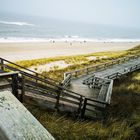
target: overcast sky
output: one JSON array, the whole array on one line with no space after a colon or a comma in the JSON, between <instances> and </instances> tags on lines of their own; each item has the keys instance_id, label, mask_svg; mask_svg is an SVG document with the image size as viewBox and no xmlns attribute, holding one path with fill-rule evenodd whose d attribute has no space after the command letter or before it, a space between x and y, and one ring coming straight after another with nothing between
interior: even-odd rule
<instances>
[{"instance_id":1,"label":"overcast sky","mask_svg":"<svg viewBox=\"0 0 140 140\"><path fill-rule=\"evenodd\" d=\"M93 23L108 24L129 27L138 27L139 29L140 23L140 0L0 0L0 12L9 12L21 14L33 15L49 17L63 19Z\"/></svg>"}]
</instances>

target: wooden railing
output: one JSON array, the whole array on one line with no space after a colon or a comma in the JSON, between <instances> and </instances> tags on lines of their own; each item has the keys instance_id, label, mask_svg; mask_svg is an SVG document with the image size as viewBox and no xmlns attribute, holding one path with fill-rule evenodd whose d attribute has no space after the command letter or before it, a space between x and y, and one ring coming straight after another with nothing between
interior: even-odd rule
<instances>
[{"instance_id":1,"label":"wooden railing","mask_svg":"<svg viewBox=\"0 0 140 140\"><path fill-rule=\"evenodd\" d=\"M120 73L121 72L117 72L107 76L103 78L97 77L95 77L95 75L92 76L83 81L83 83L89 86L91 87L89 88L94 88L94 87L98 88L96 87L100 88L100 91L97 99L104 101L109 104L110 104L112 91L113 85L113 79L117 79L121 77L121 76L130 72L132 72L138 69L140 69L140 63L138 64L124 69L124 71Z\"/></svg>"},{"instance_id":2,"label":"wooden railing","mask_svg":"<svg viewBox=\"0 0 140 140\"><path fill-rule=\"evenodd\" d=\"M102 78L98 77L94 77L96 76L95 75L91 76L91 77L84 80L83 83L84 84L89 86L93 88L95 87L99 87L100 89L100 87L110 81L107 79Z\"/></svg>"},{"instance_id":3,"label":"wooden railing","mask_svg":"<svg viewBox=\"0 0 140 140\"><path fill-rule=\"evenodd\" d=\"M74 106L78 113L79 109L79 108L82 96L73 92L66 90L65 90L61 88L55 88L44 85L41 83L36 83L36 82L29 79L24 79L24 84L23 86L22 83L22 79L18 80L21 81L18 83L20 83L19 87L21 90L24 85L25 90L26 91L31 92L29 93L33 93L44 96L44 98L50 102L52 102L54 104L55 108L59 109L59 106L61 106L61 104L65 104L65 106Z\"/></svg>"},{"instance_id":4,"label":"wooden railing","mask_svg":"<svg viewBox=\"0 0 140 140\"><path fill-rule=\"evenodd\" d=\"M3 85L0 85L0 89L3 89L11 87L12 88L12 92L15 97L18 98L19 98L18 95L18 76L19 72L15 71L17 72L2 73L0 75L0 79L7 79L12 78L10 79L11 83L8 83L4 84L3 82Z\"/></svg>"},{"instance_id":5,"label":"wooden railing","mask_svg":"<svg viewBox=\"0 0 140 140\"><path fill-rule=\"evenodd\" d=\"M96 71L102 70L114 65L122 63L129 60L138 58L140 55L134 55L136 56L133 55L131 56L120 58L116 60L111 61L104 63L92 66L91 66L84 68L83 68L76 70L68 72L67 72L63 75L65 75L65 79L70 73L71 75L71 79L74 78L81 77L79 76L91 74L95 72Z\"/></svg>"},{"instance_id":6,"label":"wooden railing","mask_svg":"<svg viewBox=\"0 0 140 140\"><path fill-rule=\"evenodd\" d=\"M81 118L85 117L83 116L89 116L87 115L86 115L86 111L91 112L89 114L93 115L92 114L92 113L96 113L97 110L101 112L103 112L106 106L107 104L108 106L108 103L100 100L94 99L85 98L84 101L83 107L81 111ZM95 114L92 116L95 117Z\"/></svg>"},{"instance_id":7,"label":"wooden railing","mask_svg":"<svg viewBox=\"0 0 140 140\"><path fill-rule=\"evenodd\" d=\"M21 90L22 98L23 102L24 100L25 92L31 93L34 94L43 96L43 97L46 101L51 102L54 106L56 108L59 110L61 110L62 105L63 106L67 107L75 112L78 116L82 117L84 117L82 111L83 113L84 108L89 104L86 105L85 99L88 100L86 97L79 94L66 89L61 86L55 85L51 83L46 80L31 74L24 72L20 70L18 74L18 79L16 80L16 84L17 82L18 86L16 86L16 91ZM13 71L16 70L16 69L12 67L7 65L8 64L4 64L2 65L4 69L13 70ZM103 103L97 100L93 100L93 102L95 101L94 105L97 101L99 103ZM15 83L15 81L12 82ZM37 80L38 82L35 81ZM67 111L69 111L68 109ZM81 115L82 112L82 116ZM26 95L27 97L27 94Z\"/></svg>"},{"instance_id":8,"label":"wooden railing","mask_svg":"<svg viewBox=\"0 0 140 140\"><path fill-rule=\"evenodd\" d=\"M113 79L117 79L123 75L123 74L119 72L115 72L117 73L114 73L104 78Z\"/></svg>"},{"instance_id":9,"label":"wooden railing","mask_svg":"<svg viewBox=\"0 0 140 140\"><path fill-rule=\"evenodd\" d=\"M51 78L45 76L36 72L21 66L14 63L5 59L1 58L0 59L0 66L3 71L5 67L6 68L10 70L15 71L17 70L20 71L21 74L27 74L36 75L34 76L39 77L46 80L47 78L47 82L48 81L52 83L58 84L59 86L60 82Z\"/></svg>"},{"instance_id":10,"label":"wooden railing","mask_svg":"<svg viewBox=\"0 0 140 140\"><path fill-rule=\"evenodd\" d=\"M105 101L106 102L109 104L110 104L112 92L113 86L113 80L110 80L110 85L109 83L108 89L106 94Z\"/></svg>"},{"instance_id":11,"label":"wooden railing","mask_svg":"<svg viewBox=\"0 0 140 140\"><path fill-rule=\"evenodd\" d=\"M20 69L15 68L13 63L4 59L1 59L0 63L1 69L2 70L14 71L18 70L19 71L18 84L19 84L17 88L18 89L22 90L22 94L24 95L26 91L40 95L43 95L48 101L53 103L56 106L54 107L60 109L58 108L62 105L74 107L77 112L81 112L80 111L82 104L84 96L82 96L79 94L71 91L65 88L60 83L59 85L57 84L53 81L49 79L42 78L33 74L24 71ZM8 64L10 63L11 64L12 63L13 65L13 66L12 66ZM21 67L17 65L16 66L16 67L20 67L21 69ZM8 62L8 63L4 63L4 62Z\"/></svg>"},{"instance_id":12,"label":"wooden railing","mask_svg":"<svg viewBox=\"0 0 140 140\"><path fill-rule=\"evenodd\" d=\"M110 104L111 94L112 94L113 80L108 79L104 79L96 77L95 81L91 78L89 83L86 84L90 84L90 82L95 85L96 83L99 88L102 88L102 86L106 86L106 91L102 94L105 94L105 99L103 100L99 99L90 99L77 93L71 91L65 88L65 86L69 84L72 75L68 73L65 76L65 80L60 84L56 83L56 81L45 77L42 77L42 75L38 75L31 73L30 74L30 70L24 71L22 69L26 70L26 68L21 67L13 63L4 59L0 58L0 64L1 70L17 71L18 70L19 71L18 78L18 85L17 89L21 90L24 96L26 91L35 94L43 96L45 100L46 100L54 104L55 108L61 110L61 107L64 106L69 108L73 108L73 109L77 114L79 116L83 117L86 115L86 111L92 112L96 112L96 110L103 111L106 106L106 105ZM140 68L140 64L138 64L128 69L130 72ZM118 73L114 75L112 75L111 74L112 78L116 78L120 76L121 73ZM103 67L110 64L105 64L101 66ZM13 65L11 65L7 64L9 63ZM20 67L20 69L16 68ZM125 74L126 70L124 70ZM103 93L98 93L101 94Z\"/></svg>"},{"instance_id":13,"label":"wooden railing","mask_svg":"<svg viewBox=\"0 0 140 140\"><path fill-rule=\"evenodd\" d=\"M128 69L129 72L132 72L140 68L140 64L136 64L138 65L133 66Z\"/></svg>"},{"instance_id":14,"label":"wooden railing","mask_svg":"<svg viewBox=\"0 0 140 140\"><path fill-rule=\"evenodd\" d=\"M71 79L71 74L68 74L61 83L61 84L63 87L67 87L70 83Z\"/></svg>"}]
</instances>

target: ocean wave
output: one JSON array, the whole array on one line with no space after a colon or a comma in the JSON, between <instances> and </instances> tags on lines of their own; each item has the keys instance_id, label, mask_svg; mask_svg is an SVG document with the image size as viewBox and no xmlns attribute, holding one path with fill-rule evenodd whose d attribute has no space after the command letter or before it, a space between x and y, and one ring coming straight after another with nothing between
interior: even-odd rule
<instances>
[{"instance_id":1,"label":"ocean wave","mask_svg":"<svg viewBox=\"0 0 140 140\"><path fill-rule=\"evenodd\" d=\"M6 21L0 21L1 24L16 25L21 26L34 26L36 25L32 24L25 22L18 22Z\"/></svg>"},{"instance_id":2,"label":"ocean wave","mask_svg":"<svg viewBox=\"0 0 140 140\"><path fill-rule=\"evenodd\" d=\"M51 41L49 39L41 38L30 38L24 37L26 38L20 37L0 37L0 43L17 43L30 42L46 42Z\"/></svg>"},{"instance_id":3,"label":"ocean wave","mask_svg":"<svg viewBox=\"0 0 140 140\"><path fill-rule=\"evenodd\" d=\"M52 41L59 42L76 42L74 41L83 42L90 42L105 43L116 43L119 42L117 43L121 42L119 43L123 42L121 43L125 42L127 43L128 42L140 42L140 39L116 39L118 38L110 39L103 39L87 38L66 38L68 37L64 38L30 38L24 37L26 38L22 37L0 37L0 43L9 43L20 42L18 43L22 42L20 43L25 42L54 42Z\"/></svg>"}]
</instances>

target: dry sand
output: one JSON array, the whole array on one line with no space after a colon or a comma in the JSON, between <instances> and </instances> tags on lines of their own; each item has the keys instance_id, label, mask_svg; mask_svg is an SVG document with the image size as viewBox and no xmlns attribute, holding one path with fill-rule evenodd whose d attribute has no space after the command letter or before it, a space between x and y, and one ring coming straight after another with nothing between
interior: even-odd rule
<instances>
[{"instance_id":1,"label":"dry sand","mask_svg":"<svg viewBox=\"0 0 140 140\"><path fill-rule=\"evenodd\" d=\"M62 41L64 42L59 42L51 43L53 42L35 43L0 43L0 57L13 61L26 60L40 58L46 58L58 56L66 56L83 54L87 54L97 52L116 51L126 50L134 47L139 44L140 44L140 42L131 42L125 43L127 42L121 43L117 42L119 43L114 42L110 43L106 43L88 42L66 42Z\"/></svg>"}]
</instances>

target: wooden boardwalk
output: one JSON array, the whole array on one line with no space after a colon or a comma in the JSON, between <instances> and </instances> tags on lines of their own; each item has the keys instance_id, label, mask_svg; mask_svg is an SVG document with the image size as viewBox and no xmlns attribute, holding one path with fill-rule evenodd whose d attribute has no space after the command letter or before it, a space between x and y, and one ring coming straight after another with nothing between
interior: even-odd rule
<instances>
[{"instance_id":1,"label":"wooden boardwalk","mask_svg":"<svg viewBox=\"0 0 140 140\"><path fill-rule=\"evenodd\" d=\"M0 58L0 68L1 72L12 71L18 71L18 75L15 82L10 78L13 82L11 84L12 87L17 87L13 90L13 94L21 99L25 99L23 101L31 103L32 101L36 105L42 106L43 108L47 108L56 109L61 111L65 111L73 113L78 117L82 117L81 118L89 116L93 117L102 116L105 110L106 106L110 104L113 85L113 80L121 77L126 74L134 71L140 69L140 56L131 56L122 58L112 61L94 66L89 67L65 73L64 76L64 80L61 82L49 78L28 69L20 66L2 58Z\"/></svg>"},{"instance_id":2,"label":"wooden boardwalk","mask_svg":"<svg viewBox=\"0 0 140 140\"><path fill-rule=\"evenodd\" d=\"M66 80L68 76L70 77L69 82L69 84L67 84L67 88L72 91L80 94L81 95L86 97L86 101L85 101L87 105L85 106L85 110L84 114L89 116L94 115L96 115L92 113L98 111L98 107L106 107L106 105L101 103L98 103L90 100L95 99L101 101L103 101L109 104L110 104L113 85L113 80L121 77L126 74L130 73L136 70L140 69L140 58L139 56L131 57L131 56L128 58L123 58L113 61L99 65L78 70L70 72L64 74L64 76ZM86 111L91 112L86 114Z\"/></svg>"},{"instance_id":3,"label":"wooden boardwalk","mask_svg":"<svg viewBox=\"0 0 140 140\"><path fill-rule=\"evenodd\" d=\"M84 81L85 81L92 78L92 77L107 78L112 75L116 74L117 73L124 74L129 72L129 68L140 64L140 58L136 58L138 59L133 59L121 64L114 65L106 68L106 69L93 72L93 73L87 75L83 75L79 77L75 78L71 80L70 85L68 88L74 92L78 93L84 96L96 98L98 97L98 90L99 92L98 88L91 88L85 84L84 85ZM113 78L108 78L111 79Z\"/></svg>"}]
</instances>

